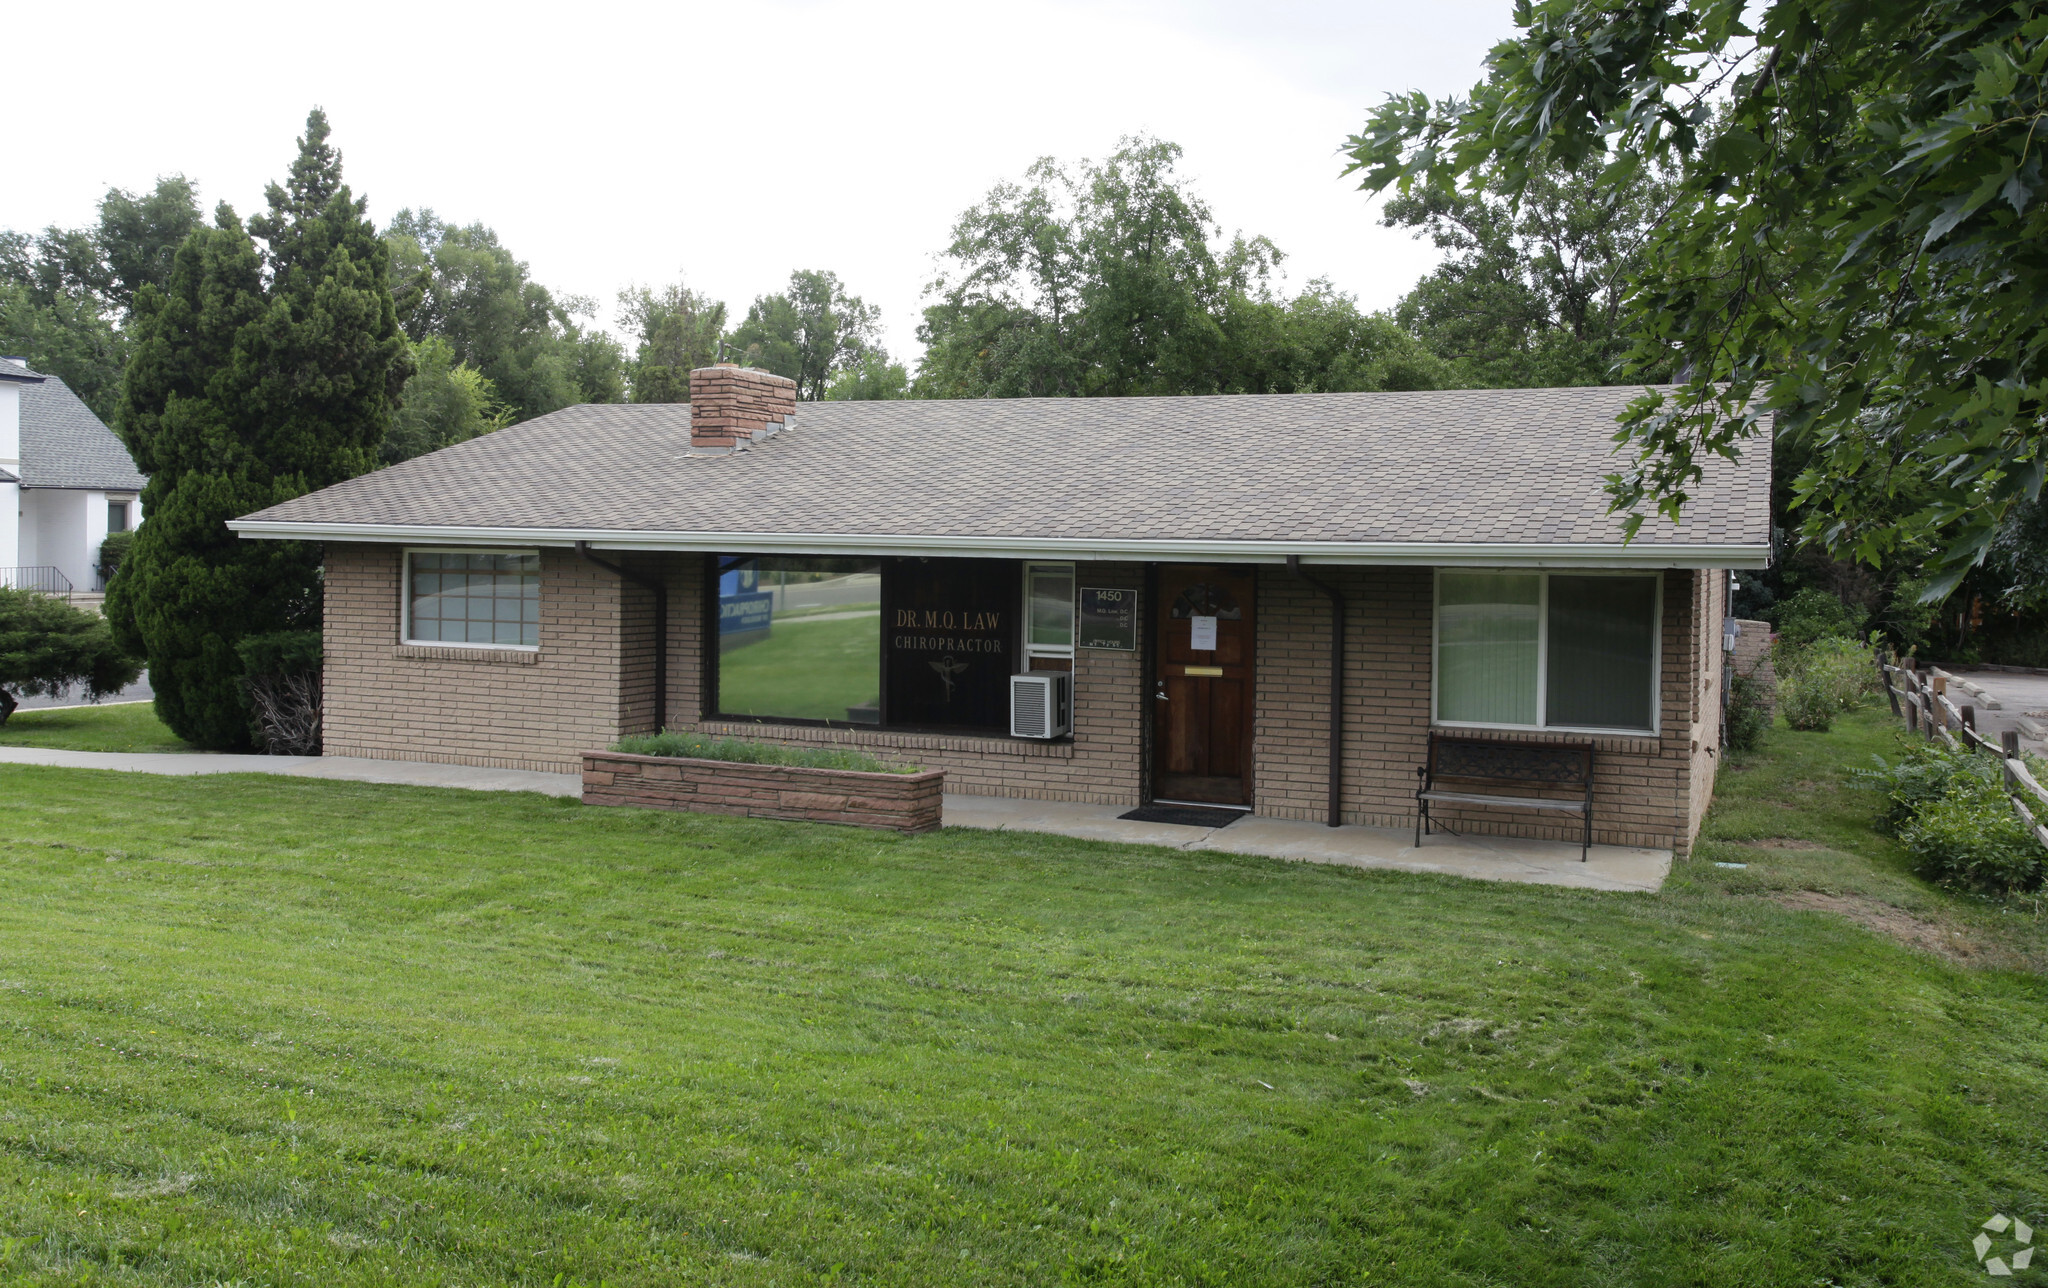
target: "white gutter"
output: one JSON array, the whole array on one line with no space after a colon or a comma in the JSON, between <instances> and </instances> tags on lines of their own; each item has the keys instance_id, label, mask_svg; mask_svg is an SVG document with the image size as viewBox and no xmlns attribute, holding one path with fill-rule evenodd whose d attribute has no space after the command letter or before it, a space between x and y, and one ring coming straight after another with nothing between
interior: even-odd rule
<instances>
[{"instance_id":1,"label":"white gutter","mask_svg":"<svg viewBox=\"0 0 2048 1288\"><path fill-rule=\"evenodd\" d=\"M263 521L231 520L226 526L246 538L334 542L573 547L579 541L601 550L678 551L768 554L979 557L1016 559L1258 563L1281 564L1292 556L1305 564L1613 568L1763 568L1769 565L1769 546L1743 543L1515 543L1157 540L1118 538L1057 538L723 532L689 532Z\"/></svg>"}]
</instances>

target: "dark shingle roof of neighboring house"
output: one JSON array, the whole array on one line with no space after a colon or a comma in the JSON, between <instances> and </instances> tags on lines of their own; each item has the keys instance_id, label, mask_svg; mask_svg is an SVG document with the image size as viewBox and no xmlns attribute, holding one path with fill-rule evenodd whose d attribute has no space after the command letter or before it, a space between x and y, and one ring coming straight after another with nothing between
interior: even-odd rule
<instances>
[{"instance_id":1,"label":"dark shingle roof of neighboring house","mask_svg":"<svg viewBox=\"0 0 2048 1288\"><path fill-rule=\"evenodd\" d=\"M1639 387L1250 396L804 403L786 429L744 451L721 456L690 455L687 405L574 406L275 506L232 525L251 535L360 539L592 541L613 547L1007 554L1088 557L1303 557L1364 562L1429 561L1436 546L1483 546L1527 560L1553 549L1576 562L1604 549L1620 564L1682 559L1703 566L1760 564L1769 546L1769 439L1752 440L1740 461L1712 458L1681 524L1650 517L1626 555L1602 482L1624 462L1613 453L1614 420Z\"/></svg>"},{"instance_id":2,"label":"dark shingle roof of neighboring house","mask_svg":"<svg viewBox=\"0 0 2048 1288\"><path fill-rule=\"evenodd\" d=\"M58 377L43 375L38 383L23 383L20 393L21 484L26 487L139 492L146 480L119 439Z\"/></svg>"}]
</instances>

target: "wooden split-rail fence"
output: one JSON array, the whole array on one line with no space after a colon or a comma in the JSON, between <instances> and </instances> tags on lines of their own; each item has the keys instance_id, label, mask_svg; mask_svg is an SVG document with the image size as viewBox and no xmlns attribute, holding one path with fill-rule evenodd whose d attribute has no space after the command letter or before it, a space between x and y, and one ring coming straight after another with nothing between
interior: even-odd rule
<instances>
[{"instance_id":1,"label":"wooden split-rail fence","mask_svg":"<svg viewBox=\"0 0 2048 1288\"><path fill-rule=\"evenodd\" d=\"M1947 694L1948 676L1939 673L1927 674L1910 657L1887 661L1881 650L1876 659L1893 714L1903 717L1909 729L1930 741L1941 740L1952 748L1961 748L1994 756L2001 761L2005 788L2012 807L2038 842L2048 848L2048 829L2037 816L2048 817L2048 791L2035 779L2021 756L2018 731L2005 729L1995 743L1978 732L1975 706L1955 703Z\"/></svg>"}]
</instances>

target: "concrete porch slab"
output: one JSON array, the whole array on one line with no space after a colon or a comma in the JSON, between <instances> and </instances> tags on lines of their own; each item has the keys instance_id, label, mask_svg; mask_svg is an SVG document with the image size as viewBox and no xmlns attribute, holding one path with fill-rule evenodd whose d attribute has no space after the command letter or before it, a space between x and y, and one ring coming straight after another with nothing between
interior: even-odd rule
<instances>
[{"instance_id":1,"label":"concrete porch slab","mask_svg":"<svg viewBox=\"0 0 2048 1288\"><path fill-rule=\"evenodd\" d=\"M1479 879L1616 891L1655 892L1671 871L1670 850L1595 845L1584 863L1578 846L1567 843L1502 837L1433 835L1415 847L1413 831L1348 825L1333 829L1319 823L1252 816L1221 829L1119 820L1128 807L948 794L945 798L945 826L1048 833L1080 838L1242 854L1357 867L1434 873Z\"/></svg>"}]
</instances>

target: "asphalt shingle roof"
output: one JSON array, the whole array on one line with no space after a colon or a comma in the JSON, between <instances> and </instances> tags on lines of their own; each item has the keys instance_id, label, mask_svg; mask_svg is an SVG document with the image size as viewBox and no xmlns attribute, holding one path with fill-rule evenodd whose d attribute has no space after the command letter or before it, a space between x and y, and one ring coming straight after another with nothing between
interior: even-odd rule
<instances>
[{"instance_id":1,"label":"asphalt shingle roof","mask_svg":"<svg viewBox=\"0 0 2048 1288\"><path fill-rule=\"evenodd\" d=\"M64 488L136 492L147 482L120 439L57 377L44 375L40 383L23 383L20 390L20 482L28 488Z\"/></svg>"},{"instance_id":2,"label":"asphalt shingle roof","mask_svg":"<svg viewBox=\"0 0 2048 1288\"><path fill-rule=\"evenodd\" d=\"M1621 536L1601 481L1622 463L1612 450L1615 417L1639 387L1199 397L804 403L787 429L741 453L689 456L687 405L574 406L287 502L248 517L262 521L609 531L1158 540L1614 544ZM1756 440L1738 463L1713 459L1680 525L1652 516L1637 544L1769 544L1769 450Z\"/></svg>"}]
</instances>

